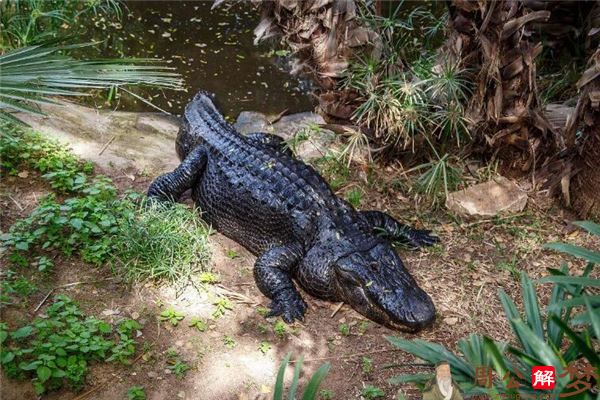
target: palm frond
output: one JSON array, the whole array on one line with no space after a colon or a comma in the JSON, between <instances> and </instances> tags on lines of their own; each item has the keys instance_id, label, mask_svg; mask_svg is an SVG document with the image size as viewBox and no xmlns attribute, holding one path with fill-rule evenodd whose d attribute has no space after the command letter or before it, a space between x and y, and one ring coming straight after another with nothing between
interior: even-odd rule
<instances>
[{"instance_id":1,"label":"palm frond","mask_svg":"<svg viewBox=\"0 0 600 400\"><path fill-rule=\"evenodd\" d=\"M148 86L179 90L183 88L183 81L178 73L173 72L173 68L163 65L162 60L145 58L102 59L98 60L78 60L63 54L68 51L79 47L93 45L92 43L56 47L39 45L25 47L0 55L0 119L8 119L7 114L17 112L40 113L35 104L56 103L56 96L85 96L88 89L104 89L123 86Z\"/></svg>"}]
</instances>

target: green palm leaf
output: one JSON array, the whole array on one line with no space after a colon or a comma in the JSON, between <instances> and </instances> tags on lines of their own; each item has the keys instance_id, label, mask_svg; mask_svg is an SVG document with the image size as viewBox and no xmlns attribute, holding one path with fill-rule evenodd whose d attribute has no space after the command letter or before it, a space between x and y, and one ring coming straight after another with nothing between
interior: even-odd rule
<instances>
[{"instance_id":1,"label":"green palm leaf","mask_svg":"<svg viewBox=\"0 0 600 400\"><path fill-rule=\"evenodd\" d=\"M78 96L87 95L86 90L93 89L103 89L130 85L158 87L177 90L182 88L183 82L179 74L172 72L173 68L165 66L161 60L144 58L105 59L99 60L77 60L63 54L77 48L94 45L94 43L86 43L59 47L39 45L25 47L0 55L0 119L9 119L9 114L15 112L42 113L36 105L58 102L53 96Z\"/></svg>"}]
</instances>

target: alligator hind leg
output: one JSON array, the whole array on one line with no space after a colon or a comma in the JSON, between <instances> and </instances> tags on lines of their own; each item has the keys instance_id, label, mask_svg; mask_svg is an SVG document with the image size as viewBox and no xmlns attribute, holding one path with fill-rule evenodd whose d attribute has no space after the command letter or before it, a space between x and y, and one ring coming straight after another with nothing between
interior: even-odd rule
<instances>
[{"instance_id":1,"label":"alligator hind leg","mask_svg":"<svg viewBox=\"0 0 600 400\"><path fill-rule=\"evenodd\" d=\"M287 147L284 139L280 136L263 132L253 132L255 133L250 133L245 137L253 142L261 144L265 146L270 147L283 153L293 157L292 151Z\"/></svg>"},{"instance_id":2,"label":"alligator hind leg","mask_svg":"<svg viewBox=\"0 0 600 400\"><path fill-rule=\"evenodd\" d=\"M261 255L257 260L254 267L254 273L255 279L259 288L264 295L272 300L268 316L281 316L286 323L292 323L295 319L302 320L306 309L306 304L302 299L295 287L291 275L291 271L300 259L299 252L291 246L280 246L271 248Z\"/></svg>"},{"instance_id":3,"label":"alligator hind leg","mask_svg":"<svg viewBox=\"0 0 600 400\"><path fill-rule=\"evenodd\" d=\"M147 196L155 200L174 202L178 200L185 191L191 188L194 183L202 174L206 166L207 158L207 154L206 149L201 146L198 146L192 150L176 169L172 172L161 175L152 182L148 190Z\"/></svg>"},{"instance_id":4,"label":"alligator hind leg","mask_svg":"<svg viewBox=\"0 0 600 400\"><path fill-rule=\"evenodd\" d=\"M401 224L388 214L378 211L363 211L358 213L361 218L373 229L375 233L383 233L383 236L393 241L397 241L416 247L430 246L440 241L438 237L431 235L431 231L414 229L407 225Z\"/></svg>"}]
</instances>

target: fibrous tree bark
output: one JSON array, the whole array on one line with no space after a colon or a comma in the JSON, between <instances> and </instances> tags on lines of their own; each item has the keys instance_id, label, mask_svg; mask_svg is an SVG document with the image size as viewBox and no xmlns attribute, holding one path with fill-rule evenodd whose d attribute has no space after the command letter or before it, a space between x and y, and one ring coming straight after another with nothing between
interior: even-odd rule
<instances>
[{"instance_id":1,"label":"fibrous tree bark","mask_svg":"<svg viewBox=\"0 0 600 400\"><path fill-rule=\"evenodd\" d=\"M542 156L550 154L558 147L557 138L552 135L550 127L542 113L536 85L536 68L535 59L543 49L541 43L531 43L529 28L533 22L546 21L551 13L545 10L533 11L521 1L514 0L504 1L481 0L477 1L453 0L450 4L450 32L444 48L445 55L473 71L476 87L468 108L468 117L472 122L475 135L485 147L487 152L491 151L502 161L504 168L521 172L529 171L542 163Z\"/></svg>"}]
</instances>

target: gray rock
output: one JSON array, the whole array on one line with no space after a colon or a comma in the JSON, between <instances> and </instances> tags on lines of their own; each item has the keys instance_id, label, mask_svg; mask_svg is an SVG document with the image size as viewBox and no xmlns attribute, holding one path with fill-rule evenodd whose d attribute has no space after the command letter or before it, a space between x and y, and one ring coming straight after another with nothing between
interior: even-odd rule
<instances>
[{"instance_id":1,"label":"gray rock","mask_svg":"<svg viewBox=\"0 0 600 400\"><path fill-rule=\"evenodd\" d=\"M70 146L75 154L85 160L91 161L104 168L124 168L133 167L154 174L174 169L179 163L175 150L175 139L177 130L170 116L163 117L156 114L113 111L107 110L99 110L70 103L63 105L43 104L42 109L46 116L26 114L18 115L21 119L46 136L54 138Z\"/></svg>"},{"instance_id":2,"label":"gray rock","mask_svg":"<svg viewBox=\"0 0 600 400\"><path fill-rule=\"evenodd\" d=\"M334 143L336 139L336 135L329 130L318 128L318 125L325 124L324 120L320 115L310 112L306 112L288 115L284 116L275 123L270 125L268 116L259 112L245 111L240 114L234 126L237 130L243 134L258 132L263 132L275 134L287 140L291 139L299 132L303 130L308 134L308 138L304 140L299 141L295 150L298 157L304 160L309 160L315 158L322 157Z\"/></svg>"},{"instance_id":3,"label":"gray rock","mask_svg":"<svg viewBox=\"0 0 600 400\"><path fill-rule=\"evenodd\" d=\"M460 215L467 217L491 217L499 214L519 212L523 210L527 202L527 194L518 187L514 182L503 177L500 177L494 180L471 186L466 189L449 194L446 203L446 207L450 210Z\"/></svg>"},{"instance_id":4,"label":"gray rock","mask_svg":"<svg viewBox=\"0 0 600 400\"><path fill-rule=\"evenodd\" d=\"M136 129L144 132L165 134L168 136L176 136L178 132L180 124L179 119L174 116L164 114L152 113L140 113L137 118L136 125Z\"/></svg>"},{"instance_id":5,"label":"gray rock","mask_svg":"<svg viewBox=\"0 0 600 400\"><path fill-rule=\"evenodd\" d=\"M233 127L238 131L243 134L247 134L255 132L268 132L270 124L267 115L258 112L248 111L242 111L238 117Z\"/></svg>"}]
</instances>

